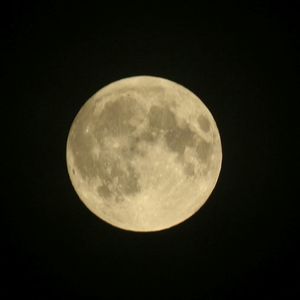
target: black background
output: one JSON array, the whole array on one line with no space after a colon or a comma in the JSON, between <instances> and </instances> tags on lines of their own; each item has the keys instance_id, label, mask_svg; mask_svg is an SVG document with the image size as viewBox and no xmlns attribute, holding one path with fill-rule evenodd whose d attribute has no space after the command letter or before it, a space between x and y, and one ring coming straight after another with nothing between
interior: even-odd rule
<instances>
[{"instance_id":1,"label":"black background","mask_svg":"<svg viewBox=\"0 0 300 300\"><path fill-rule=\"evenodd\" d=\"M299 291L299 259L297 244L297 222L299 206L294 183L298 164L296 120L292 115L297 111L296 72L298 51L295 8L291 3L277 4L273 1L252 1L250 6L205 5L200 2L193 6L180 2L169 4L141 2L120 4L99 2L97 6L49 1L45 4L26 1L15 1L4 11L3 24L5 86L9 107L2 110L3 130L8 136L4 148L7 152L2 163L7 170L5 176L8 181L2 192L2 208L1 270L3 277L1 292L2 299L10 299L19 294L35 299L64 299L91 296L101 299L116 296L122 298L183 299L273 299L277 296L282 299L294 299ZM85 101L103 86L115 80L134 75L151 75L164 77L182 84L199 96L211 111L219 127L223 150L223 163L218 183L209 200L192 218L169 230L143 234L123 231L104 223L86 209L74 191L67 173L65 155L67 134L74 117Z\"/></svg>"}]
</instances>

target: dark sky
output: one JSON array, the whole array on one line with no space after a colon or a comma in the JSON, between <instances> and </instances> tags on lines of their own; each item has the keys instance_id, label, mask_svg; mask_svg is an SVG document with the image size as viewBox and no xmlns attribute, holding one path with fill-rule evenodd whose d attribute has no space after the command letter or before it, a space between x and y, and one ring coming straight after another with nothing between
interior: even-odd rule
<instances>
[{"instance_id":1,"label":"dark sky","mask_svg":"<svg viewBox=\"0 0 300 300\"><path fill-rule=\"evenodd\" d=\"M274 299L275 295L282 299L294 299L299 290L299 249L296 245L299 204L294 183L298 164L296 119L291 116L297 111L296 72L298 50L295 7L287 3L280 5L273 1L252 1L250 6L202 5L192 7L184 3L174 3L169 8L143 1L122 7L117 3L90 6L85 3L68 5L53 1L15 1L4 11L3 26L5 84L3 89L8 91L8 109L2 111L3 129L9 135L4 149L9 153L1 162L8 170L1 202L2 206L1 272L5 279L1 281L0 298L11 299L19 293L32 299L66 299L76 296L93 296L97 299L107 299L108 295L124 299L130 298L177 299ZM219 127L223 149L223 165L217 186L203 208L187 221L169 230L144 234L122 231L103 222L86 209L74 191L67 173L65 157L66 139L72 121L79 109L87 99L103 86L115 80L134 75L151 75L164 77L184 85L200 97L211 111Z\"/></svg>"}]
</instances>

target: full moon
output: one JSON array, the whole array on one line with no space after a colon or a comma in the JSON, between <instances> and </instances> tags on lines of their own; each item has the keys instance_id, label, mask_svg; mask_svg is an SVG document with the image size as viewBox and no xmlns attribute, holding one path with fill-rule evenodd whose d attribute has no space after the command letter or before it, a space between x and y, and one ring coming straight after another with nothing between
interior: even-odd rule
<instances>
[{"instance_id":1,"label":"full moon","mask_svg":"<svg viewBox=\"0 0 300 300\"><path fill-rule=\"evenodd\" d=\"M210 111L198 97L182 85L166 79L150 76L137 76L116 81L102 88L84 104L73 121L67 140L66 157L69 176L76 192L88 209L105 222L122 229L141 232L156 231L166 229L181 223L193 215L206 201L214 189L221 169L222 155L221 141L217 126Z\"/></svg>"}]
</instances>

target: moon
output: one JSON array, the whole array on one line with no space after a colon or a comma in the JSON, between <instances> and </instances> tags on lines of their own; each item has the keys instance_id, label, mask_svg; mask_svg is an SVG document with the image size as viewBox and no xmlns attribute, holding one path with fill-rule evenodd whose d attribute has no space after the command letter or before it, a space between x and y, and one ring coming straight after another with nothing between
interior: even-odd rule
<instances>
[{"instance_id":1,"label":"moon","mask_svg":"<svg viewBox=\"0 0 300 300\"><path fill-rule=\"evenodd\" d=\"M126 230L139 232L158 231L177 225L192 216L207 200L215 187L221 169L222 151L219 131L212 115L203 102L194 94L182 85L163 78L150 76L135 76L116 81L102 88L85 103L76 116L71 126L67 140L66 155L68 173L76 193L89 210L104 221L116 227Z\"/></svg>"}]
</instances>

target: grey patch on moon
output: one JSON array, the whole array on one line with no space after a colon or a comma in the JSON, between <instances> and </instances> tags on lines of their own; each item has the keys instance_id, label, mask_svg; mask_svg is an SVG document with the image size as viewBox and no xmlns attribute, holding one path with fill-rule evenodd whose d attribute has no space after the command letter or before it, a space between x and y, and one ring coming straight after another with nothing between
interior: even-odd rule
<instances>
[{"instance_id":1,"label":"grey patch on moon","mask_svg":"<svg viewBox=\"0 0 300 300\"><path fill-rule=\"evenodd\" d=\"M113 161L105 168L101 168L101 163L99 166L97 175L101 180L102 184L98 186L97 190L98 194L106 200L113 200L111 199L119 200L123 198L122 195L130 196L137 193L141 190L138 182L138 178L137 174L132 166L128 163L125 164L125 168L122 168L122 165L117 161Z\"/></svg>"},{"instance_id":2,"label":"grey patch on moon","mask_svg":"<svg viewBox=\"0 0 300 300\"><path fill-rule=\"evenodd\" d=\"M203 115L201 114L198 118L197 120L200 127L204 132L208 132L210 128L210 123L208 119Z\"/></svg>"},{"instance_id":3,"label":"grey patch on moon","mask_svg":"<svg viewBox=\"0 0 300 300\"><path fill-rule=\"evenodd\" d=\"M195 174L195 168L193 164L191 163L185 163L184 166L184 172L187 176L191 177L189 176L194 176Z\"/></svg>"},{"instance_id":4,"label":"grey patch on moon","mask_svg":"<svg viewBox=\"0 0 300 300\"><path fill-rule=\"evenodd\" d=\"M99 116L97 116L97 120L95 120L96 127L94 132L95 136L101 140L105 132L105 136L110 135L116 136L129 135L135 130L136 126L135 126L128 121L139 113L140 107L135 99L128 97L123 96L116 100L112 102L108 102Z\"/></svg>"},{"instance_id":5,"label":"grey patch on moon","mask_svg":"<svg viewBox=\"0 0 300 300\"><path fill-rule=\"evenodd\" d=\"M195 144L194 137L195 139L195 133L190 130L185 122L185 127L179 127L175 114L169 109L165 107L160 107L155 105L150 108L149 115L149 131L152 132L152 139L155 142L157 136L163 135L170 150L176 152L180 155L182 155L184 151L186 146L191 146Z\"/></svg>"},{"instance_id":6,"label":"grey patch on moon","mask_svg":"<svg viewBox=\"0 0 300 300\"><path fill-rule=\"evenodd\" d=\"M148 114L149 121L149 125L150 129L152 129L156 131L163 130L168 130L175 127L176 126L176 122L174 114L168 109L166 108L162 108L156 105L152 105Z\"/></svg>"},{"instance_id":7,"label":"grey patch on moon","mask_svg":"<svg viewBox=\"0 0 300 300\"><path fill-rule=\"evenodd\" d=\"M174 127L176 128L169 129L165 136L167 143L168 147L173 151L177 152L180 156L183 154L186 147L195 145L195 133L194 133L187 127L182 128L178 127Z\"/></svg>"},{"instance_id":8,"label":"grey patch on moon","mask_svg":"<svg viewBox=\"0 0 300 300\"><path fill-rule=\"evenodd\" d=\"M99 185L97 188L98 195L105 198L110 198L112 193L108 186L109 185L105 182L104 181L103 185Z\"/></svg>"},{"instance_id":9,"label":"grey patch on moon","mask_svg":"<svg viewBox=\"0 0 300 300\"><path fill-rule=\"evenodd\" d=\"M212 152L212 147L211 143L206 142L203 138L202 141L201 139L196 147L196 151L199 157L203 162L207 161L210 156Z\"/></svg>"}]
</instances>

